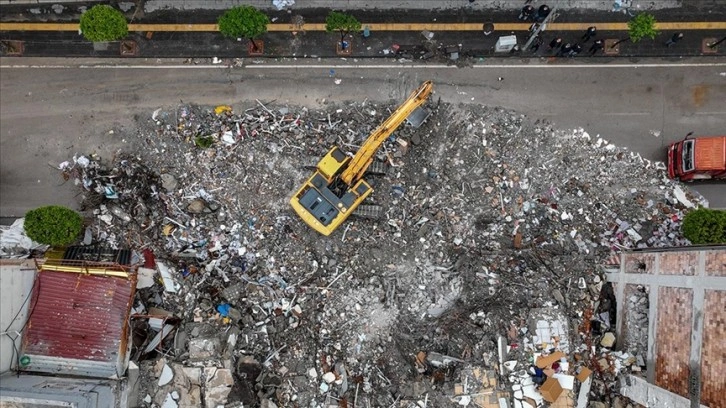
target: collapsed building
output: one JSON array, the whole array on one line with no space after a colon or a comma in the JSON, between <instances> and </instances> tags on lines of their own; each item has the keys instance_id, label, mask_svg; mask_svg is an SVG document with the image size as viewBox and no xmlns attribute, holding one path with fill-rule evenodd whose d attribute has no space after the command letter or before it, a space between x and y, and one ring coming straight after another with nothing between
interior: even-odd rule
<instances>
[{"instance_id":1,"label":"collapsed building","mask_svg":"<svg viewBox=\"0 0 726 408\"><path fill-rule=\"evenodd\" d=\"M96 278L126 280L134 295L128 306L128 332L112 334L128 348L122 369L100 378L128 379L122 393L130 406L394 407L461 406L496 407L587 406L588 401L628 405L617 379L629 375L648 377L648 334L629 329L626 342L620 341L615 293L605 274L623 251L689 245L680 232L680 221L688 210L706 202L666 176L664 166L580 130L562 130L501 108L449 104L431 99L426 107L433 113L419 129L403 126L377 152L376 162L387 170L371 179L375 191L368 201L382 208L378 218L352 217L331 236L322 237L298 220L287 204L292 193L332 144L352 153L395 106L369 103L329 104L317 109L256 103L252 106L181 106L161 108L138 119L138 128L123 135L133 147L109 159L82 152L58 168L82 193L82 210L90 216L83 242L69 257L81 263L75 273L85 277L89 266L108 261L128 275ZM53 372L36 368L32 345L24 340L17 356L30 358L28 364L14 364L20 372ZM127 251L129 256L104 258L97 255ZM39 267L38 279L52 273ZM39 318L30 308L29 321Z\"/></svg>"}]
</instances>

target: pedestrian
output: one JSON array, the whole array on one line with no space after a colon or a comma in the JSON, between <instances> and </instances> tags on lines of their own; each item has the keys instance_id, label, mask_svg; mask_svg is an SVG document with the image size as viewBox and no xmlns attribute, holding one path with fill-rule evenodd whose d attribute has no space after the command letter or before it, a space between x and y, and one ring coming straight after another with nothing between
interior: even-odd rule
<instances>
[{"instance_id":1,"label":"pedestrian","mask_svg":"<svg viewBox=\"0 0 726 408\"><path fill-rule=\"evenodd\" d=\"M592 57L598 50L600 50L604 49L604 41L601 39L597 39L590 48L589 51Z\"/></svg>"},{"instance_id":2,"label":"pedestrian","mask_svg":"<svg viewBox=\"0 0 726 408\"><path fill-rule=\"evenodd\" d=\"M681 32L673 34L673 36L664 44L668 47L669 47L675 44L683 38L684 34Z\"/></svg>"},{"instance_id":3,"label":"pedestrian","mask_svg":"<svg viewBox=\"0 0 726 408\"><path fill-rule=\"evenodd\" d=\"M574 57L579 54L582 50L582 46L578 43L574 44L576 45L573 45L571 50L569 51L568 56L570 58Z\"/></svg>"},{"instance_id":4,"label":"pedestrian","mask_svg":"<svg viewBox=\"0 0 726 408\"><path fill-rule=\"evenodd\" d=\"M569 42L562 45L556 56L559 57L565 56L569 54L572 49L572 45Z\"/></svg>"},{"instance_id":5,"label":"pedestrian","mask_svg":"<svg viewBox=\"0 0 726 408\"><path fill-rule=\"evenodd\" d=\"M549 44L549 50L551 51L560 47L562 43L563 39L559 37L555 37Z\"/></svg>"},{"instance_id":6,"label":"pedestrian","mask_svg":"<svg viewBox=\"0 0 726 408\"><path fill-rule=\"evenodd\" d=\"M550 14L551 10L546 4L544 4L539 7L535 17L535 21L540 22L544 21L547 17Z\"/></svg>"},{"instance_id":7,"label":"pedestrian","mask_svg":"<svg viewBox=\"0 0 726 408\"><path fill-rule=\"evenodd\" d=\"M522 8L520 13L518 17L519 20L524 21L528 20L534 11L534 9L531 5L527 4Z\"/></svg>"},{"instance_id":8,"label":"pedestrian","mask_svg":"<svg viewBox=\"0 0 726 408\"><path fill-rule=\"evenodd\" d=\"M530 47L530 51L531 49L533 53L536 53L541 45L543 44L543 39L540 37L542 36L537 35L534 39L532 44Z\"/></svg>"},{"instance_id":9,"label":"pedestrian","mask_svg":"<svg viewBox=\"0 0 726 408\"><path fill-rule=\"evenodd\" d=\"M540 28L540 24L538 23L534 23L530 26L529 31L533 33L537 31Z\"/></svg>"},{"instance_id":10,"label":"pedestrian","mask_svg":"<svg viewBox=\"0 0 726 408\"><path fill-rule=\"evenodd\" d=\"M583 42L586 42L596 35L596 27L594 26L590 26L592 27L588 27L585 34L584 34L582 38Z\"/></svg>"}]
</instances>

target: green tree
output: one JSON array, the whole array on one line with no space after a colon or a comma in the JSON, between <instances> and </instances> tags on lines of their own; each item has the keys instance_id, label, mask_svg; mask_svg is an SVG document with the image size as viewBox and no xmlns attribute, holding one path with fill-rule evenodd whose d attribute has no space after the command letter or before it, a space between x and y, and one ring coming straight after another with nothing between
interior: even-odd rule
<instances>
[{"instance_id":1,"label":"green tree","mask_svg":"<svg viewBox=\"0 0 726 408\"><path fill-rule=\"evenodd\" d=\"M96 5L81 15L80 22L80 30L86 39L93 42L102 42L119 40L125 37L128 33L128 25L125 17L121 12L107 5Z\"/></svg>"},{"instance_id":2,"label":"green tree","mask_svg":"<svg viewBox=\"0 0 726 408\"><path fill-rule=\"evenodd\" d=\"M345 36L352 31L357 31L361 29L361 24L354 16L344 13L333 11L331 11L326 18L325 22L326 24L325 28L327 32L331 32L338 31L341 35L341 49L345 49Z\"/></svg>"},{"instance_id":3,"label":"green tree","mask_svg":"<svg viewBox=\"0 0 726 408\"><path fill-rule=\"evenodd\" d=\"M218 26L219 30L224 36L235 39L238 38L248 38L252 45L256 52L258 49L254 39L259 36L267 32L267 26L270 22L269 17L252 6L239 6L226 11L218 20Z\"/></svg>"},{"instance_id":4,"label":"green tree","mask_svg":"<svg viewBox=\"0 0 726 408\"><path fill-rule=\"evenodd\" d=\"M654 16L648 13L640 13L633 17L628 23L629 38L634 44L644 38L649 38L653 41L658 33L655 27L656 23Z\"/></svg>"},{"instance_id":5,"label":"green tree","mask_svg":"<svg viewBox=\"0 0 726 408\"><path fill-rule=\"evenodd\" d=\"M628 21L628 37L622 39L613 43L610 48L614 48L619 44L628 41L635 43L646 37L654 40L658 32L655 28L656 21L653 15L646 13L640 13Z\"/></svg>"},{"instance_id":6,"label":"green tree","mask_svg":"<svg viewBox=\"0 0 726 408\"><path fill-rule=\"evenodd\" d=\"M25 217L24 226L25 231L29 238L39 243L56 246L61 246L68 245L76 241L79 236L83 223L82 217L76 212L66 207L51 205L37 208L26 213Z\"/></svg>"},{"instance_id":7,"label":"green tree","mask_svg":"<svg viewBox=\"0 0 726 408\"><path fill-rule=\"evenodd\" d=\"M686 214L683 221L682 227L683 235L694 244L721 244L726 243L726 210L714 210L702 207Z\"/></svg>"}]
</instances>

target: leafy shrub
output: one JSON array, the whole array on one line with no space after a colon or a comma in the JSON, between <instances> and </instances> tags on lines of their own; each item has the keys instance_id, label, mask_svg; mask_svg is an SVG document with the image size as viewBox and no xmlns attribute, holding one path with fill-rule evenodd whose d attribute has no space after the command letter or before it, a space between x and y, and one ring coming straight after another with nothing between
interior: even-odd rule
<instances>
[{"instance_id":1,"label":"leafy shrub","mask_svg":"<svg viewBox=\"0 0 726 408\"><path fill-rule=\"evenodd\" d=\"M32 240L42 244L57 246L62 246L71 244L78 238L82 228L83 220L81 216L76 212L66 207L51 205L37 208L28 212L25 216L24 227L26 233Z\"/></svg>"},{"instance_id":2,"label":"leafy shrub","mask_svg":"<svg viewBox=\"0 0 726 408\"><path fill-rule=\"evenodd\" d=\"M82 33L87 40L94 42L102 42L118 40L125 37L128 33L128 27L126 19L122 13L108 5L96 5L81 15L80 22L80 28Z\"/></svg>"},{"instance_id":3,"label":"leafy shrub","mask_svg":"<svg viewBox=\"0 0 726 408\"><path fill-rule=\"evenodd\" d=\"M635 43L646 37L654 40L658 32L655 28L656 21L653 15L646 13L640 13L631 19L628 23L629 36L631 41Z\"/></svg>"},{"instance_id":4,"label":"leafy shrub","mask_svg":"<svg viewBox=\"0 0 726 408\"><path fill-rule=\"evenodd\" d=\"M726 210L715 210L704 208L699 208L688 213L683 220L682 229L684 236L694 244L721 244L726 243Z\"/></svg>"},{"instance_id":5,"label":"leafy shrub","mask_svg":"<svg viewBox=\"0 0 726 408\"><path fill-rule=\"evenodd\" d=\"M254 44L254 39L259 36L267 32L267 26L270 22L269 18L262 12L251 6L239 6L226 11L218 20L218 29L224 36L235 39L238 38L247 38Z\"/></svg>"},{"instance_id":6,"label":"leafy shrub","mask_svg":"<svg viewBox=\"0 0 726 408\"><path fill-rule=\"evenodd\" d=\"M211 147L214 143L214 139L210 136L196 136L194 140L195 145L198 147L205 149Z\"/></svg>"}]
</instances>

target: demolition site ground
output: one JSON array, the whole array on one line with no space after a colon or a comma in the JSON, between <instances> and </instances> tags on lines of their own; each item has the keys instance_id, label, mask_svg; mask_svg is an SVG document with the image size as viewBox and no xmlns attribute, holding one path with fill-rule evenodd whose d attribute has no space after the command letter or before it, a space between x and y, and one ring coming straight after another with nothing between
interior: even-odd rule
<instances>
[{"instance_id":1,"label":"demolition site ground","mask_svg":"<svg viewBox=\"0 0 726 408\"><path fill-rule=\"evenodd\" d=\"M151 343L161 328L144 319L133 319L133 359L140 367L139 402L145 406L404 407L482 406L493 394L526 401L512 384L525 383L534 354L560 349L569 357L571 374L584 365L595 371L590 398L610 403L618 369L592 364L613 348L601 348L600 336L614 327L614 299L603 297L600 265L606 257L625 248L685 245L678 228L684 212L700 200L666 177L662 166L579 130L562 130L501 108L449 104L433 95L426 106L432 114L418 130L405 123L378 152L375 167L387 172L366 176L376 190L367 203L382 207L379 219L352 217L328 238L317 234L295 216L287 201L310 173L310 167L335 143L352 154L397 105L365 102L328 103L316 109L263 102L233 107L170 106L137 116L138 129L115 131L135 148L102 158L83 152L60 166L64 176L82 190L83 208L92 219L86 241L133 249L140 265L134 314L168 316L169 332L159 344ZM541 335L537 321L559 321L557 334ZM642 358L644 340L635 336L625 344ZM473 375L485 369L495 380L486 384ZM500 358L500 335L508 347Z\"/></svg>"}]
</instances>

